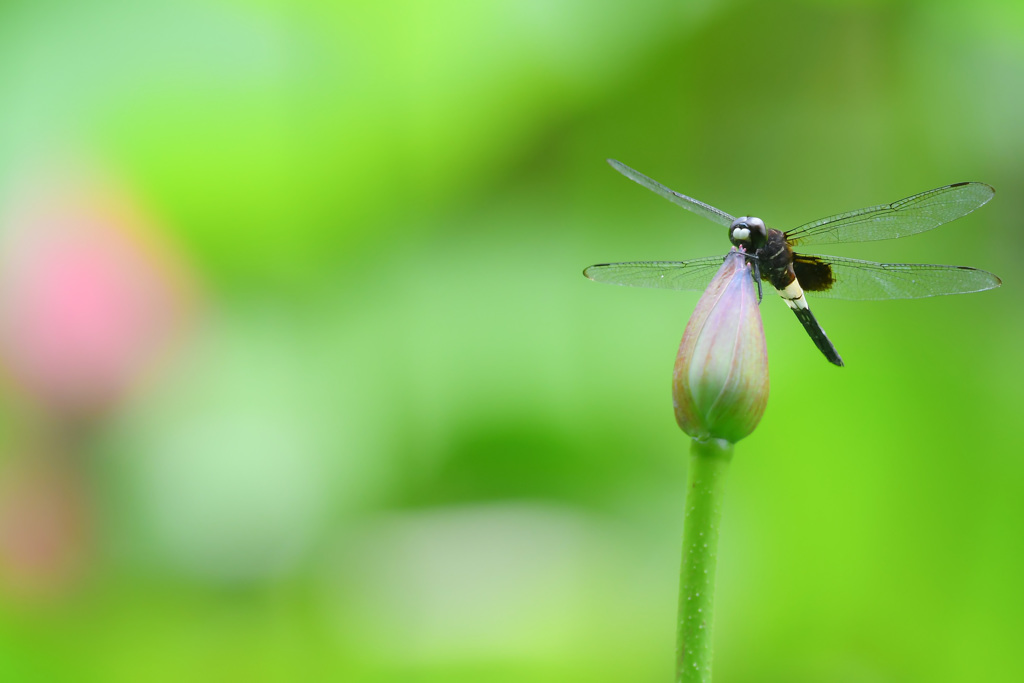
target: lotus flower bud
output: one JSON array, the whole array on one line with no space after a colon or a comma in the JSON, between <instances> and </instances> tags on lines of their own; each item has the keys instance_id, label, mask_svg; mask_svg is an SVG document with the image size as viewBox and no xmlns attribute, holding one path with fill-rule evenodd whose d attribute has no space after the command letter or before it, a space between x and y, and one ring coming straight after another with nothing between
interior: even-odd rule
<instances>
[{"instance_id":1,"label":"lotus flower bud","mask_svg":"<svg viewBox=\"0 0 1024 683\"><path fill-rule=\"evenodd\" d=\"M769 381L766 344L750 265L744 255L734 250L727 255L723 264L702 296L685 329L673 372L673 399L677 423L686 434L699 439L718 438L734 443L749 435L757 425L765 409L769 391Z\"/></svg>"},{"instance_id":2,"label":"lotus flower bud","mask_svg":"<svg viewBox=\"0 0 1024 683\"><path fill-rule=\"evenodd\" d=\"M166 354L185 327L189 298L171 251L162 247L156 227L132 209L131 200L114 193L113 200L85 183L67 184L54 179L21 199L18 206L0 218L5 230L0 245L0 367L23 391L53 414L66 417L100 414L117 404Z\"/></svg>"}]
</instances>

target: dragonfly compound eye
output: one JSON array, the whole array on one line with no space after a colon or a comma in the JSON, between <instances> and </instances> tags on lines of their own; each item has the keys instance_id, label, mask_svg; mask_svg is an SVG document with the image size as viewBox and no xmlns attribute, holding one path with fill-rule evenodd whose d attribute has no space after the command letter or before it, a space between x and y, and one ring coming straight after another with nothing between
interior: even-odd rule
<instances>
[{"instance_id":1,"label":"dragonfly compound eye","mask_svg":"<svg viewBox=\"0 0 1024 683\"><path fill-rule=\"evenodd\" d=\"M767 233L764 222L760 219L756 217L741 217L733 221L729 229L729 238L731 243L736 246L742 245L748 247L759 248L763 243Z\"/></svg>"}]
</instances>

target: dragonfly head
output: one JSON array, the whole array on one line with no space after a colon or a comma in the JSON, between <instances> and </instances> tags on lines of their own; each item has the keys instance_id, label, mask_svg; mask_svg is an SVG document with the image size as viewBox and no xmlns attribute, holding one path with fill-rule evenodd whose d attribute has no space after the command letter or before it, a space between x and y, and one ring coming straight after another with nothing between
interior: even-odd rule
<instances>
[{"instance_id":1,"label":"dragonfly head","mask_svg":"<svg viewBox=\"0 0 1024 683\"><path fill-rule=\"evenodd\" d=\"M763 246L766 240L767 230L763 221L756 217L738 217L731 225L729 229L729 240L735 247L743 246L747 251L752 252Z\"/></svg>"}]
</instances>

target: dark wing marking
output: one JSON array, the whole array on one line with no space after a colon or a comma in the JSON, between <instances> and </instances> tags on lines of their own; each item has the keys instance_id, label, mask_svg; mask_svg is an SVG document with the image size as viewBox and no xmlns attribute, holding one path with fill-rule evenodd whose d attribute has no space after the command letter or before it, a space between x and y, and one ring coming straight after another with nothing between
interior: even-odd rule
<instances>
[{"instance_id":1,"label":"dark wing marking","mask_svg":"<svg viewBox=\"0 0 1024 683\"><path fill-rule=\"evenodd\" d=\"M807 295L838 299L860 300L908 299L983 291L1000 286L1001 280L992 273L964 266L917 264L889 264L836 257L795 254L793 266L798 280Z\"/></svg>"},{"instance_id":2,"label":"dark wing marking","mask_svg":"<svg viewBox=\"0 0 1024 683\"><path fill-rule=\"evenodd\" d=\"M801 287L806 292L821 292L829 289L835 284L835 276L829 263L821 257L810 255L794 254L793 266L794 272Z\"/></svg>"},{"instance_id":3,"label":"dark wing marking","mask_svg":"<svg viewBox=\"0 0 1024 683\"><path fill-rule=\"evenodd\" d=\"M994 189L987 184L974 182L963 182L927 191L898 201L891 204L875 206L827 217L798 227L785 233L786 240L792 245L820 244L870 241L897 238L926 231L966 215L988 202L994 196Z\"/></svg>"},{"instance_id":4,"label":"dark wing marking","mask_svg":"<svg viewBox=\"0 0 1024 683\"><path fill-rule=\"evenodd\" d=\"M735 218L720 210L698 200L674 191L667 187L614 159L607 159L608 163L623 175L674 203L690 211L729 228Z\"/></svg>"},{"instance_id":5,"label":"dark wing marking","mask_svg":"<svg viewBox=\"0 0 1024 683\"><path fill-rule=\"evenodd\" d=\"M724 261L725 256L712 256L680 262L663 261L629 262L592 265L584 270L583 275L592 280L616 285L676 290L690 290L699 291L705 289Z\"/></svg>"}]
</instances>

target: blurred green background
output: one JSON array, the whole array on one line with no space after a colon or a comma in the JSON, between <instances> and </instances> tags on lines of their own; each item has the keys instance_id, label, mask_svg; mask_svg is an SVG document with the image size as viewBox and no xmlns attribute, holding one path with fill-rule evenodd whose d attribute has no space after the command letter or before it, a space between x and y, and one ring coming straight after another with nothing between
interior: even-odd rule
<instances>
[{"instance_id":1,"label":"blurred green background","mask_svg":"<svg viewBox=\"0 0 1024 683\"><path fill-rule=\"evenodd\" d=\"M5 375L0 423L0 680L84 681L653 682L671 680L687 442L673 421L669 385L677 344L698 295L600 286L580 276L591 262L697 257L726 251L726 232L632 184L603 163L609 156L735 215L754 213L779 228L967 179L993 184L997 198L976 214L924 236L825 251L874 260L968 264L1000 274L1002 289L970 296L891 302L817 302L814 308L848 365L840 371L821 357L781 301L764 300L773 393L760 428L737 448L724 515L716 622L716 683L1024 681L1018 646L1024 634L1024 489L1019 218L1024 212L1024 5L1012 0L876 2L444 1L402 3L78 0L52 3L6 2L0 10L0 357Z\"/></svg>"}]
</instances>

